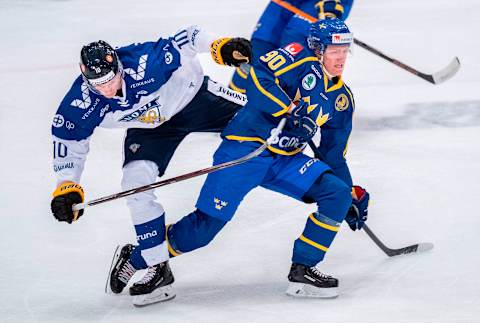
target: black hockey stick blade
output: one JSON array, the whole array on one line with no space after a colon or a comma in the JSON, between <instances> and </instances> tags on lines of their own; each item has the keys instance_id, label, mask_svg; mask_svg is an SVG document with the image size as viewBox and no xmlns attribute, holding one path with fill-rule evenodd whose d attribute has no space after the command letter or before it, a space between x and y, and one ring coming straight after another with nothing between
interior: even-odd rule
<instances>
[{"instance_id":1,"label":"black hockey stick blade","mask_svg":"<svg viewBox=\"0 0 480 323\"><path fill-rule=\"evenodd\" d=\"M417 253L427 251L433 249L434 245L428 242L416 244L401 248L397 249L393 249L389 248L382 243L365 223L363 229L379 248L383 251L390 257L407 254L412 253Z\"/></svg>"}]
</instances>

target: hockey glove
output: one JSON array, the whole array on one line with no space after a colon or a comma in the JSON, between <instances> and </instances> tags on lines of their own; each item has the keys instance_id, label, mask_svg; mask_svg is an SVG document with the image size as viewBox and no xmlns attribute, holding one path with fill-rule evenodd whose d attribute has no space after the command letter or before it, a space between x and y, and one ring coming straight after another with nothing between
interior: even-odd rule
<instances>
[{"instance_id":1,"label":"hockey glove","mask_svg":"<svg viewBox=\"0 0 480 323\"><path fill-rule=\"evenodd\" d=\"M80 185L73 182L65 182L60 185L53 193L53 198L51 202L51 210L55 218L59 221L67 222L71 224L72 222L77 220L81 216L83 215L83 210L73 212L71 207L75 204L82 203L84 202L84 194L83 189Z\"/></svg>"},{"instance_id":2,"label":"hockey glove","mask_svg":"<svg viewBox=\"0 0 480 323\"><path fill-rule=\"evenodd\" d=\"M348 211L347 215L345 219L351 229L354 231L357 229L360 230L363 226L366 221L367 221L368 215L369 193L363 188L359 186L355 185L352 188L352 205Z\"/></svg>"},{"instance_id":3,"label":"hockey glove","mask_svg":"<svg viewBox=\"0 0 480 323\"><path fill-rule=\"evenodd\" d=\"M293 136L297 137L301 143L305 143L312 139L317 131L318 127L315 121L311 117L308 112L309 103L302 100L292 110L290 117L288 118L287 125L288 132Z\"/></svg>"},{"instance_id":4,"label":"hockey glove","mask_svg":"<svg viewBox=\"0 0 480 323\"><path fill-rule=\"evenodd\" d=\"M323 0L318 2L315 6L318 10L318 15L319 19L328 19L335 18L342 19L343 14L344 12L344 8L341 3L341 0Z\"/></svg>"},{"instance_id":5,"label":"hockey glove","mask_svg":"<svg viewBox=\"0 0 480 323\"><path fill-rule=\"evenodd\" d=\"M250 41L246 39L242 38L221 38L214 41L210 46L210 50L213 60L218 64L238 67L243 63L247 63L251 62L252 56L252 49Z\"/></svg>"}]
</instances>

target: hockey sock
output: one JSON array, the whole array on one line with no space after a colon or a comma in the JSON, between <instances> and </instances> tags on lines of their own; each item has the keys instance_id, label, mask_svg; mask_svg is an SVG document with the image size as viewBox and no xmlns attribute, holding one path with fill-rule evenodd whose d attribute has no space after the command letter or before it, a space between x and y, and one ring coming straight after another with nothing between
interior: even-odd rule
<instances>
[{"instance_id":1,"label":"hockey sock","mask_svg":"<svg viewBox=\"0 0 480 323\"><path fill-rule=\"evenodd\" d=\"M137 237L138 246L133 251L130 257L133 266L137 269L141 269L146 268L167 260L168 258L167 248L165 240L165 217L163 212L162 215L150 221L141 224L135 225L135 229Z\"/></svg>"},{"instance_id":2,"label":"hockey sock","mask_svg":"<svg viewBox=\"0 0 480 323\"><path fill-rule=\"evenodd\" d=\"M338 231L341 223L335 221L317 212L314 212L308 218L305 228L299 238L295 241L292 259L292 263L302 264L310 267L315 265L323 259Z\"/></svg>"},{"instance_id":3,"label":"hockey sock","mask_svg":"<svg viewBox=\"0 0 480 323\"><path fill-rule=\"evenodd\" d=\"M174 224L168 226L167 234L168 248L171 257L200 248L208 244L224 226L227 222L210 216L203 212L197 209Z\"/></svg>"}]
</instances>

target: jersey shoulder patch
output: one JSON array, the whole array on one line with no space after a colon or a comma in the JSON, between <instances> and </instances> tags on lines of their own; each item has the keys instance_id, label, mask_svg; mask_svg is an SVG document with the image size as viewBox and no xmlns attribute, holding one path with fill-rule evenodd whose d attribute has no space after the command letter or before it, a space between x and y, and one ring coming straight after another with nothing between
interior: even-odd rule
<instances>
[{"instance_id":1,"label":"jersey shoulder patch","mask_svg":"<svg viewBox=\"0 0 480 323\"><path fill-rule=\"evenodd\" d=\"M292 56L296 56L297 55L302 51L303 51L304 47L302 44L294 42L292 42L284 47L284 50L291 54Z\"/></svg>"}]
</instances>

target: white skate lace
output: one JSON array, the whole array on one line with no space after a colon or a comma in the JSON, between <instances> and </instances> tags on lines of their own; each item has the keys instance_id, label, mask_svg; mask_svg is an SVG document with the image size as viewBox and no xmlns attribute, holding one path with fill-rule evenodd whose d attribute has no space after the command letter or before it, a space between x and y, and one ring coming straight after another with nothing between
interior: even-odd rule
<instances>
[{"instance_id":1,"label":"white skate lace","mask_svg":"<svg viewBox=\"0 0 480 323\"><path fill-rule=\"evenodd\" d=\"M145 284L151 281L154 276L155 276L157 269L158 265L151 267L148 268L147 272L140 281L139 281L135 284Z\"/></svg>"},{"instance_id":2,"label":"white skate lace","mask_svg":"<svg viewBox=\"0 0 480 323\"><path fill-rule=\"evenodd\" d=\"M310 267L311 270L313 274L317 275L318 277L328 279L326 278L331 278L332 276L325 274L321 272L315 267Z\"/></svg>"},{"instance_id":3,"label":"white skate lace","mask_svg":"<svg viewBox=\"0 0 480 323\"><path fill-rule=\"evenodd\" d=\"M130 262L131 261L127 261L120 271L119 270L118 279L121 281L126 284L134 274L136 271L136 270Z\"/></svg>"}]
</instances>

